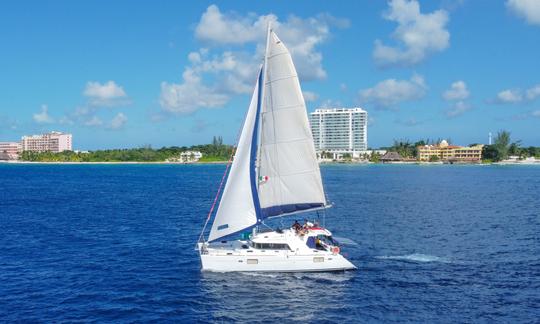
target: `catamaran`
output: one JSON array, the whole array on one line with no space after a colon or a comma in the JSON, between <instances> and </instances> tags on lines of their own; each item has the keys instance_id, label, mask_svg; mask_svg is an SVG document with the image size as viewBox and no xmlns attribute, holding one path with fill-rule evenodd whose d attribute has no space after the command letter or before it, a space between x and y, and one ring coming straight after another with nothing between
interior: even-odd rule
<instances>
[{"instance_id":1,"label":"catamaran","mask_svg":"<svg viewBox=\"0 0 540 324\"><path fill-rule=\"evenodd\" d=\"M298 77L289 51L269 26L264 61L259 70L254 92L244 122L232 163L228 164L222 182L227 178L208 238L205 240L205 230L219 196L219 189L197 244L203 271L228 272L237 271L292 272L332 271L356 269L354 265L343 256L330 231L314 222L306 222L303 226L296 222L291 228L274 230L262 229L267 219L317 211L330 207L326 199L307 116L306 108Z\"/></svg>"}]
</instances>

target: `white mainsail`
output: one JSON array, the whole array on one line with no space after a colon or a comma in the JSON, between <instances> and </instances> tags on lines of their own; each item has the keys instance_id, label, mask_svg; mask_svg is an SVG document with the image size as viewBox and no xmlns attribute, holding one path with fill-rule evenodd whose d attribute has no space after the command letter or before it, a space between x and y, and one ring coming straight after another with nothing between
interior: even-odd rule
<instances>
[{"instance_id":1,"label":"white mainsail","mask_svg":"<svg viewBox=\"0 0 540 324\"><path fill-rule=\"evenodd\" d=\"M325 207L326 203L320 172L316 157L313 140L307 117L305 102L302 94L298 77L289 52L273 31L269 31L265 56L265 64L261 68L228 178L209 236L209 241L214 241L218 239L247 229L257 224L266 218L285 215Z\"/></svg>"},{"instance_id":2,"label":"white mainsail","mask_svg":"<svg viewBox=\"0 0 540 324\"><path fill-rule=\"evenodd\" d=\"M313 140L307 117L306 108L299 81L290 53L274 32L270 32L267 53L267 63L264 94L264 102L262 112L259 176L264 180L259 183L259 195L262 218L277 216L325 206L326 202L318 163L317 163Z\"/></svg>"},{"instance_id":3,"label":"white mainsail","mask_svg":"<svg viewBox=\"0 0 540 324\"><path fill-rule=\"evenodd\" d=\"M261 94L260 84L262 83L262 67L259 75L238 143L236 151L231 168L209 236L209 242L231 234L241 231L254 225L257 223L257 214L255 204L253 197L253 189L255 181L254 164L252 157L257 144L253 142L254 134L256 139L257 133L257 126L260 107L259 98Z\"/></svg>"}]
</instances>

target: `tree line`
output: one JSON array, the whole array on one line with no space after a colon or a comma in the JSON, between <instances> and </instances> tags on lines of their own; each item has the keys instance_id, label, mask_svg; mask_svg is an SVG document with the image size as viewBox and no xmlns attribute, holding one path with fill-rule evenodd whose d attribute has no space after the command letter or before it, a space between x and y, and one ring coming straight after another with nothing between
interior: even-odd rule
<instances>
[{"instance_id":1,"label":"tree line","mask_svg":"<svg viewBox=\"0 0 540 324\"><path fill-rule=\"evenodd\" d=\"M199 161L203 162L218 161L228 161L233 151L234 147L223 143L221 136L213 138L212 144L197 145L191 146L180 146L163 147L158 149L154 149L150 146L128 149L118 149L100 150L85 152L64 151L59 153L49 152L38 152L26 151L22 152L20 159L24 161L39 162L161 162L179 157L181 153L188 151L199 151L204 155Z\"/></svg>"}]
</instances>

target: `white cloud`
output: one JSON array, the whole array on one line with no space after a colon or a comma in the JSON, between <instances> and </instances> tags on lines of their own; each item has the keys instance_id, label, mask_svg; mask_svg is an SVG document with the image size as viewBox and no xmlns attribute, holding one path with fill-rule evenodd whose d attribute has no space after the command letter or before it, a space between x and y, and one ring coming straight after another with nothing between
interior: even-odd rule
<instances>
[{"instance_id":1,"label":"white cloud","mask_svg":"<svg viewBox=\"0 0 540 324\"><path fill-rule=\"evenodd\" d=\"M397 22L398 26L391 36L400 44L396 46L390 46L384 45L382 41L377 39L375 42L375 48L373 52L373 57L377 65L384 67L396 65L401 66L413 65L423 61L430 53L444 51L449 45L450 34L446 28L446 25L449 19L448 14L445 10L437 10L428 14L422 14L420 11L420 4L415 0L391 0L389 3L389 10L382 16L388 20Z\"/></svg>"},{"instance_id":2,"label":"white cloud","mask_svg":"<svg viewBox=\"0 0 540 324\"><path fill-rule=\"evenodd\" d=\"M310 91L303 91L303 96L305 101L308 102L316 101L318 98L319 97L318 94L315 93Z\"/></svg>"},{"instance_id":3,"label":"white cloud","mask_svg":"<svg viewBox=\"0 0 540 324\"><path fill-rule=\"evenodd\" d=\"M540 83L525 90L519 89L521 88L509 89L503 90L499 92L494 100L490 100L491 102L499 104L514 104L524 102L529 102L533 101L540 96Z\"/></svg>"},{"instance_id":4,"label":"white cloud","mask_svg":"<svg viewBox=\"0 0 540 324\"><path fill-rule=\"evenodd\" d=\"M223 15L216 5L210 5L202 16L195 30L195 34L198 39L207 41L212 43L223 44L243 44L247 42L253 41L263 34L268 20L276 20L275 16L271 15L257 17L253 14L244 17L232 13Z\"/></svg>"},{"instance_id":5,"label":"white cloud","mask_svg":"<svg viewBox=\"0 0 540 324\"><path fill-rule=\"evenodd\" d=\"M284 21L279 21L278 17L272 14L264 15L258 15L251 13L244 16L232 12L222 13L216 5L210 5L202 16L195 30L195 36L200 40L214 46L231 45L242 45L248 43L254 43L259 45L259 59L264 46L267 24L271 21L272 27L288 47L295 61L307 63L306 70L297 67L302 78L323 78L327 75L321 65L322 55L315 48L325 41L330 34L330 27L347 28L349 24L348 20L336 18L327 14L320 14L314 17L302 18L291 15Z\"/></svg>"},{"instance_id":6,"label":"white cloud","mask_svg":"<svg viewBox=\"0 0 540 324\"><path fill-rule=\"evenodd\" d=\"M33 114L33 119L36 123L41 124L54 123L54 119L48 114L48 107L47 105L43 105L41 106L41 110L39 113Z\"/></svg>"},{"instance_id":7,"label":"white cloud","mask_svg":"<svg viewBox=\"0 0 540 324\"><path fill-rule=\"evenodd\" d=\"M111 121L109 127L111 129L119 129L123 127L126 123L128 119L126 115L122 113L118 113Z\"/></svg>"},{"instance_id":8,"label":"white cloud","mask_svg":"<svg viewBox=\"0 0 540 324\"><path fill-rule=\"evenodd\" d=\"M508 0L506 3L507 8L515 14L516 16L524 18L529 24L533 24L540 25L540 1L536 0Z\"/></svg>"},{"instance_id":9,"label":"white cloud","mask_svg":"<svg viewBox=\"0 0 540 324\"><path fill-rule=\"evenodd\" d=\"M126 104L127 95L123 88L115 83L114 81L109 81L102 84L98 82L88 81L83 92L84 96L88 97L90 101L90 104L97 106L112 106Z\"/></svg>"},{"instance_id":10,"label":"white cloud","mask_svg":"<svg viewBox=\"0 0 540 324\"><path fill-rule=\"evenodd\" d=\"M94 127L101 126L103 125L103 121L98 117L96 116L92 116L92 117L85 121L84 120L84 125L87 126Z\"/></svg>"},{"instance_id":11,"label":"white cloud","mask_svg":"<svg viewBox=\"0 0 540 324\"><path fill-rule=\"evenodd\" d=\"M216 91L202 84L200 77L190 69L187 69L183 75L183 83L179 84L170 84L166 82L162 82L161 87L160 104L165 111L173 113L191 113L200 108L213 108L222 106L230 99L227 95L220 93L216 93Z\"/></svg>"},{"instance_id":12,"label":"white cloud","mask_svg":"<svg viewBox=\"0 0 540 324\"><path fill-rule=\"evenodd\" d=\"M502 91L498 93L495 101L498 103L505 104L518 103L522 101L523 100L523 96L520 89L508 89Z\"/></svg>"},{"instance_id":13,"label":"white cloud","mask_svg":"<svg viewBox=\"0 0 540 324\"><path fill-rule=\"evenodd\" d=\"M242 15L232 12L223 12L215 5L210 5L203 14L195 29L195 37L207 46L188 54L189 65L185 67L182 82L178 83L161 82L160 103L164 111L176 113L190 113L202 108L211 108L224 106L234 95L252 93L255 82L257 71L263 56L267 22L272 21L273 28L290 50L298 73L302 81L326 78L326 72L322 66L322 55L317 48L329 37L331 25L340 28L346 27L348 21L338 19L328 15L320 15L306 19L293 16L289 16L286 21L280 21L276 15L257 15L253 13ZM226 51L220 51L224 46Z\"/></svg>"},{"instance_id":14,"label":"white cloud","mask_svg":"<svg viewBox=\"0 0 540 324\"><path fill-rule=\"evenodd\" d=\"M359 95L359 101L362 103L371 103L380 108L385 108L397 105L401 102L417 100L425 96L427 87L422 76L417 75L413 75L410 80L404 80L388 79L380 82L371 88L360 90Z\"/></svg>"},{"instance_id":15,"label":"white cloud","mask_svg":"<svg viewBox=\"0 0 540 324\"><path fill-rule=\"evenodd\" d=\"M465 82L460 80L460 81L453 82L450 89L446 90L443 94L443 98L448 101L457 100L463 100L468 98L470 94L470 93Z\"/></svg>"},{"instance_id":16,"label":"white cloud","mask_svg":"<svg viewBox=\"0 0 540 324\"><path fill-rule=\"evenodd\" d=\"M526 91L526 98L529 100L533 100L540 96L540 84L538 84L530 88Z\"/></svg>"},{"instance_id":17,"label":"white cloud","mask_svg":"<svg viewBox=\"0 0 540 324\"><path fill-rule=\"evenodd\" d=\"M462 101L458 101L448 110L446 112L446 116L450 118L453 118L459 116L472 109L472 106L467 103Z\"/></svg>"},{"instance_id":18,"label":"white cloud","mask_svg":"<svg viewBox=\"0 0 540 324\"><path fill-rule=\"evenodd\" d=\"M232 12L222 13L216 5L210 5L202 16L195 30L195 36L200 40L214 46L233 45L237 46L249 43L258 44L254 59L260 63L265 40L267 23L272 22L272 27L287 46L290 51L302 80L322 79L326 77L326 72L322 66L322 54L316 48L326 41L330 35L330 27L345 28L349 25L348 20L336 18L326 14L322 14L312 17L302 18L291 15L285 21L281 21L274 14L258 15L251 13L244 16Z\"/></svg>"}]
</instances>

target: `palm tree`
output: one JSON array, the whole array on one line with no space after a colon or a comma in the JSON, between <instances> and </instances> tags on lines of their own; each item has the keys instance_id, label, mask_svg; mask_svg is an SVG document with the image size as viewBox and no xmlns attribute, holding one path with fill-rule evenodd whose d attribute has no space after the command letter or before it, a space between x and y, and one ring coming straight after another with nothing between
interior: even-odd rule
<instances>
[{"instance_id":1,"label":"palm tree","mask_svg":"<svg viewBox=\"0 0 540 324\"><path fill-rule=\"evenodd\" d=\"M494 142L494 145L497 152L497 160L503 160L507 158L508 156L509 147L510 141L510 132L503 130L502 130L498 132Z\"/></svg>"}]
</instances>

